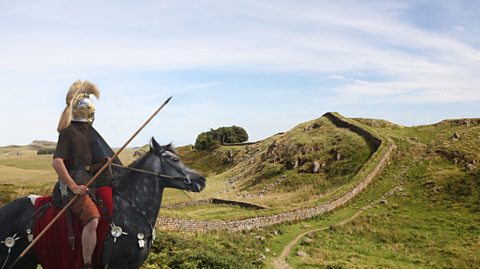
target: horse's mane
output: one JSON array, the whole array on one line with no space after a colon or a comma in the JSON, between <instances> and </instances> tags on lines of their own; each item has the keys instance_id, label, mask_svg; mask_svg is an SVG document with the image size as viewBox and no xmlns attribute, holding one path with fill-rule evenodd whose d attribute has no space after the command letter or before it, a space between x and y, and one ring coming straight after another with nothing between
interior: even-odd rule
<instances>
[{"instance_id":1,"label":"horse's mane","mask_svg":"<svg viewBox=\"0 0 480 269\"><path fill-rule=\"evenodd\" d=\"M169 143L169 144L162 146L165 150L170 152L176 155L177 153L173 144L174 143Z\"/></svg>"},{"instance_id":2,"label":"horse's mane","mask_svg":"<svg viewBox=\"0 0 480 269\"><path fill-rule=\"evenodd\" d=\"M142 163L151 152L151 151L152 150L148 151L143 154L138 158L132 162L132 163L127 166L130 168L134 167L133 168L137 167L140 163Z\"/></svg>"}]
</instances>

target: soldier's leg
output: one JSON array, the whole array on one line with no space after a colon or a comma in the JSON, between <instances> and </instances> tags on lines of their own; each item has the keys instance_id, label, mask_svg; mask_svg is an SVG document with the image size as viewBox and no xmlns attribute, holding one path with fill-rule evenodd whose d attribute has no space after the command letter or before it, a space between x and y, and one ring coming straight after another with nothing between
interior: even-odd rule
<instances>
[{"instance_id":1,"label":"soldier's leg","mask_svg":"<svg viewBox=\"0 0 480 269\"><path fill-rule=\"evenodd\" d=\"M100 216L99 212L96 206L92 200L87 194L78 198L72 205L72 212L81 220L83 224L82 237L82 250L83 260L84 264L90 265L92 261L92 257L97 241L96 228L97 230L98 223ZM91 268L87 266L86 268Z\"/></svg>"},{"instance_id":2,"label":"soldier's leg","mask_svg":"<svg viewBox=\"0 0 480 269\"><path fill-rule=\"evenodd\" d=\"M84 264L86 264L91 263L92 259L92 256L96 245L97 239L96 231L98 224L98 220L99 219L95 218L90 221L83 227L82 236L82 251Z\"/></svg>"}]
</instances>

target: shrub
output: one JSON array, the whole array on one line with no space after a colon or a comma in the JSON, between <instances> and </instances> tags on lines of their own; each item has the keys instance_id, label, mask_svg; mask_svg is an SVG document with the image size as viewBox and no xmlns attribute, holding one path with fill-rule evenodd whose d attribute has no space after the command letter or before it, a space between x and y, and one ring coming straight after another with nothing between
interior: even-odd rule
<instances>
[{"instance_id":1,"label":"shrub","mask_svg":"<svg viewBox=\"0 0 480 269\"><path fill-rule=\"evenodd\" d=\"M55 150L55 148L41 148L43 149L38 149L37 151L37 155L41 155L54 154Z\"/></svg>"},{"instance_id":2,"label":"shrub","mask_svg":"<svg viewBox=\"0 0 480 269\"><path fill-rule=\"evenodd\" d=\"M13 185L9 184L4 184L0 185L0 206L9 202L12 200L12 194L14 194L13 187Z\"/></svg>"},{"instance_id":3,"label":"shrub","mask_svg":"<svg viewBox=\"0 0 480 269\"><path fill-rule=\"evenodd\" d=\"M248 135L246 131L242 127L234 126L229 127L221 127L217 129L211 129L210 131L201 133L198 135L195 144L195 148L202 150L212 150L218 147L223 143L240 143L244 142L248 140Z\"/></svg>"},{"instance_id":4,"label":"shrub","mask_svg":"<svg viewBox=\"0 0 480 269\"><path fill-rule=\"evenodd\" d=\"M220 146L220 141L215 139L214 135L212 134L213 130L212 131L199 134L197 138L195 143L195 147L196 149L205 150L212 150Z\"/></svg>"}]
</instances>

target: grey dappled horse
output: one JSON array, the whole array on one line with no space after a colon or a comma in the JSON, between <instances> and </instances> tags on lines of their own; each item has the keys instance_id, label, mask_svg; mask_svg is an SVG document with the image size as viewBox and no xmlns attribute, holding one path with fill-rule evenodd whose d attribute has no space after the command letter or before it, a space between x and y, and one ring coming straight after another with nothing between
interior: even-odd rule
<instances>
[{"instance_id":1,"label":"grey dappled horse","mask_svg":"<svg viewBox=\"0 0 480 269\"><path fill-rule=\"evenodd\" d=\"M185 166L176 155L171 145L161 146L152 137L150 151L146 153L127 168L114 168L116 176L112 183L114 211L111 219L112 233L107 236L104 246L102 261L102 269L108 264L108 268L119 269L135 269L140 267L147 257L153 240L155 223L159 213L164 188L173 188L198 192L204 189L206 181L203 176ZM28 239L27 229L31 229L34 216L34 208L30 197L16 199L0 208L0 269L9 267L19 255L28 245ZM27 255L20 259L13 268L24 269L35 269L37 265L37 260L31 250ZM15 242L14 246L10 248L6 247L9 242L4 242L7 237L14 238ZM138 245L144 243L143 248ZM113 234L119 237L114 238Z\"/></svg>"}]
</instances>

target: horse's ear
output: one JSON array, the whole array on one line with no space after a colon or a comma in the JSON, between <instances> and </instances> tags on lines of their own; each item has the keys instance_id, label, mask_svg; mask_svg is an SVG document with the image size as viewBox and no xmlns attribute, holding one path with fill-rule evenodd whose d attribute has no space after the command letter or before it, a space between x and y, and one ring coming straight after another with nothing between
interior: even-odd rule
<instances>
[{"instance_id":1,"label":"horse's ear","mask_svg":"<svg viewBox=\"0 0 480 269\"><path fill-rule=\"evenodd\" d=\"M161 147L158 142L154 139L154 137L151 138L150 148L153 149L157 149Z\"/></svg>"}]
</instances>

